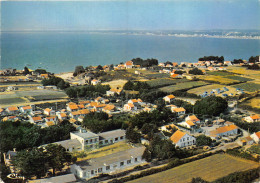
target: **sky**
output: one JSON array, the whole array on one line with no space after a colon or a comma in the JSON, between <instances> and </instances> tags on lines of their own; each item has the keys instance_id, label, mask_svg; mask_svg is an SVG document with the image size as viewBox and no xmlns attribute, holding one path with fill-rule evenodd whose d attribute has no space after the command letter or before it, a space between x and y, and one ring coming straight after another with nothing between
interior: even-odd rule
<instances>
[{"instance_id":1,"label":"sky","mask_svg":"<svg viewBox=\"0 0 260 183\"><path fill-rule=\"evenodd\" d=\"M201 30L224 29L260 29L260 0L174 0L170 1L164 0L156 0L152 1L144 0L101 0L97 1L25 1L21 2L17 1L1 1L1 31L32 30Z\"/></svg>"}]
</instances>

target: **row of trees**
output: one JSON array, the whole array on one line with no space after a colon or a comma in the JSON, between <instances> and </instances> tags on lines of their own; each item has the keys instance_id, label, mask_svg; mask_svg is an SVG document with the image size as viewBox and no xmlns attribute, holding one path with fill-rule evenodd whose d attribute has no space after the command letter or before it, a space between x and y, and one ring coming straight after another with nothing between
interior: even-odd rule
<instances>
[{"instance_id":1,"label":"row of trees","mask_svg":"<svg viewBox=\"0 0 260 183\"><path fill-rule=\"evenodd\" d=\"M102 95L106 93L106 91L110 90L110 86L108 85L103 85L99 84L97 85L88 85L76 87L70 87L65 89L66 94L71 98L84 97L96 97L100 95Z\"/></svg>"},{"instance_id":2,"label":"row of trees","mask_svg":"<svg viewBox=\"0 0 260 183\"><path fill-rule=\"evenodd\" d=\"M85 116L83 122L83 126L95 133L107 131L116 129L125 128L128 126L125 126L125 122L127 118L127 116L122 116L118 117L114 116L113 118L109 119L108 114L103 112L92 112Z\"/></svg>"},{"instance_id":3,"label":"row of trees","mask_svg":"<svg viewBox=\"0 0 260 183\"><path fill-rule=\"evenodd\" d=\"M140 65L142 67L150 67L156 65L157 67L158 63L158 60L153 58L144 60L141 58L133 58L132 61L134 65Z\"/></svg>"},{"instance_id":4,"label":"row of trees","mask_svg":"<svg viewBox=\"0 0 260 183\"><path fill-rule=\"evenodd\" d=\"M62 89L62 90L67 88L71 86L70 85L69 83L64 81L63 79L58 77L53 76L47 79L43 79L42 82L43 86L52 85L58 86L57 87L57 88Z\"/></svg>"},{"instance_id":5,"label":"row of trees","mask_svg":"<svg viewBox=\"0 0 260 183\"><path fill-rule=\"evenodd\" d=\"M123 87L124 90L131 90L140 91L145 89L149 89L151 87L145 82L138 82L140 81L134 82L129 80Z\"/></svg>"},{"instance_id":6,"label":"row of trees","mask_svg":"<svg viewBox=\"0 0 260 183\"><path fill-rule=\"evenodd\" d=\"M70 123L68 121L64 121L57 125L49 126L51 127L42 128L36 125L26 122L17 122L15 123L8 121L4 123L0 123L0 140L1 138L0 145L1 149L0 149L2 153L6 152L15 148L19 151L28 148L36 147L41 145L63 140L69 139L70 137L70 132L71 132L76 130L74 126Z\"/></svg>"},{"instance_id":7,"label":"row of trees","mask_svg":"<svg viewBox=\"0 0 260 183\"><path fill-rule=\"evenodd\" d=\"M76 162L76 158L71 156L71 154L64 149L61 145L55 144L48 144L47 146L38 148L37 147L31 148L33 149L28 149L17 152L17 154L12 161L12 163L17 170L24 176L27 178L32 178L30 177L35 176L38 178L45 176L48 170L51 168L54 176L56 171L57 170L61 171L64 166L71 163Z\"/></svg>"},{"instance_id":8,"label":"row of trees","mask_svg":"<svg viewBox=\"0 0 260 183\"><path fill-rule=\"evenodd\" d=\"M201 58L199 58L199 61L214 61L224 63L224 57L222 56L218 57L220 56L205 56Z\"/></svg>"},{"instance_id":9,"label":"row of trees","mask_svg":"<svg viewBox=\"0 0 260 183\"><path fill-rule=\"evenodd\" d=\"M194 69L189 70L189 74L198 75L203 75L203 74L202 70L201 70L197 68L192 68Z\"/></svg>"}]
</instances>

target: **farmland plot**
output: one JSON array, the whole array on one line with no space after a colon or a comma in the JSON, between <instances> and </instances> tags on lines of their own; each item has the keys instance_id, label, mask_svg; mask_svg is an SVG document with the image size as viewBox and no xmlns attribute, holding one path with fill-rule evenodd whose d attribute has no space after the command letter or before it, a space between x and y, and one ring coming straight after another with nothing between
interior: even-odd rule
<instances>
[{"instance_id":1,"label":"farmland plot","mask_svg":"<svg viewBox=\"0 0 260 183\"><path fill-rule=\"evenodd\" d=\"M175 168L162 172L141 178L129 182L134 183L150 183L160 182L186 183L191 182L193 177L200 177L207 181L213 181L217 179L228 175L237 171L243 171L259 167L259 163L242 159L224 154L218 154L199 160L179 166Z\"/></svg>"}]
</instances>

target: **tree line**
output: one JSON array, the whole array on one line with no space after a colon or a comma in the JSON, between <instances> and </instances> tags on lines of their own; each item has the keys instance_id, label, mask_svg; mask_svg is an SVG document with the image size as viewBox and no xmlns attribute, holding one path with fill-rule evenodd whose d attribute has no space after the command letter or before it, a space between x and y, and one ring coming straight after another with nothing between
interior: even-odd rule
<instances>
[{"instance_id":1,"label":"tree line","mask_svg":"<svg viewBox=\"0 0 260 183\"><path fill-rule=\"evenodd\" d=\"M67 88L71 86L70 85L68 82L66 82L61 78L53 76L51 76L51 77L47 79L43 79L42 82L43 86L54 85L58 87L56 88L62 89L62 90Z\"/></svg>"},{"instance_id":2,"label":"tree line","mask_svg":"<svg viewBox=\"0 0 260 183\"><path fill-rule=\"evenodd\" d=\"M157 67L158 63L158 60L153 58L144 60L141 58L133 58L132 61L134 65L140 65L142 67L150 67L156 65Z\"/></svg>"},{"instance_id":3,"label":"tree line","mask_svg":"<svg viewBox=\"0 0 260 183\"><path fill-rule=\"evenodd\" d=\"M2 153L6 152L9 150L13 150L15 147L18 151L23 149L37 147L43 144L46 144L63 140L66 140L70 138L70 132L74 131L76 130L74 126L72 124L65 120L59 124L44 128L41 128L41 127L28 122L21 122L19 121L14 123L14 122L7 121L3 123L0 123L0 140L1 138L0 145L1 149L0 149Z\"/></svg>"},{"instance_id":4,"label":"tree line","mask_svg":"<svg viewBox=\"0 0 260 183\"><path fill-rule=\"evenodd\" d=\"M199 61L214 61L223 63L224 61L224 57L222 56L218 57L220 56L206 56L199 58Z\"/></svg>"}]
</instances>

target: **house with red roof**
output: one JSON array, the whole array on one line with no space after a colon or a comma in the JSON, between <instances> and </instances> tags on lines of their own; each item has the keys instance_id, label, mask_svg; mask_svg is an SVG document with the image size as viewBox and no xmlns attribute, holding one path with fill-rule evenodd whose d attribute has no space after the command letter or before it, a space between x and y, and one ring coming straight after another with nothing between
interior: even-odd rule
<instances>
[{"instance_id":1,"label":"house with red roof","mask_svg":"<svg viewBox=\"0 0 260 183\"><path fill-rule=\"evenodd\" d=\"M171 108L172 112L176 113L178 116L183 115L185 114L186 110L182 107L177 107L175 108Z\"/></svg>"},{"instance_id":2,"label":"house with red roof","mask_svg":"<svg viewBox=\"0 0 260 183\"><path fill-rule=\"evenodd\" d=\"M171 103L175 98L175 96L173 95L168 95L163 98L165 102L167 102Z\"/></svg>"},{"instance_id":3,"label":"house with red roof","mask_svg":"<svg viewBox=\"0 0 260 183\"><path fill-rule=\"evenodd\" d=\"M244 118L244 121L249 122L247 123L260 122L260 116L257 114L253 114L255 115L248 116Z\"/></svg>"},{"instance_id":4,"label":"house with red roof","mask_svg":"<svg viewBox=\"0 0 260 183\"><path fill-rule=\"evenodd\" d=\"M43 121L42 117L40 116L33 116L35 117L29 116L29 121L32 123L42 123Z\"/></svg>"},{"instance_id":5,"label":"house with red roof","mask_svg":"<svg viewBox=\"0 0 260 183\"><path fill-rule=\"evenodd\" d=\"M190 115L184 119L186 120L184 121L191 121L196 124L199 124L200 122L200 120L194 115Z\"/></svg>"},{"instance_id":6,"label":"house with red roof","mask_svg":"<svg viewBox=\"0 0 260 183\"><path fill-rule=\"evenodd\" d=\"M226 126L220 127L215 130L210 131L210 136L214 138L219 138L225 136L235 135L238 134L238 130L239 128L235 125L230 125Z\"/></svg>"},{"instance_id":7,"label":"house with red roof","mask_svg":"<svg viewBox=\"0 0 260 183\"><path fill-rule=\"evenodd\" d=\"M136 106L132 103L128 103L124 105L124 111L136 111L137 110L137 106Z\"/></svg>"},{"instance_id":8,"label":"house with red roof","mask_svg":"<svg viewBox=\"0 0 260 183\"><path fill-rule=\"evenodd\" d=\"M32 112L32 107L30 106L22 106L24 107L20 107L20 111L23 113L28 113Z\"/></svg>"},{"instance_id":9,"label":"house with red roof","mask_svg":"<svg viewBox=\"0 0 260 183\"><path fill-rule=\"evenodd\" d=\"M130 61L132 60L128 61L125 63L125 67L126 69L130 69L133 68L134 65L132 61Z\"/></svg>"},{"instance_id":10,"label":"house with red roof","mask_svg":"<svg viewBox=\"0 0 260 183\"><path fill-rule=\"evenodd\" d=\"M260 131L254 133L250 136L254 141L255 143L260 144Z\"/></svg>"},{"instance_id":11,"label":"house with red roof","mask_svg":"<svg viewBox=\"0 0 260 183\"><path fill-rule=\"evenodd\" d=\"M18 107L14 106L10 106L12 107L9 107L5 110L10 114L18 114L19 112Z\"/></svg>"},{"instance_id":12,"label":"house with red roof","mask_svg":"<svg viewBox=\"0 0 260 183\"><path fill-rule=\"evenodd\" d=\"M175 147L181 147L179 148L195 145L196 143L196 138L180 130L177 130L170 138L170 139L175 145Z\"/></svg>"},{"instance_id":13,"label":"house with red roof","mask_svg":"<svg viewBox=\"0 0 260 183\"><path fill-rule=\"evenodd\" d=\"M67 106L67 110L71 112L76 111L77 111L79 107L78 106L77 104L73 103L72 104L68 104Z\"/></svg>"},{"instance_id":14,"label":"house with red roof","mask_svg":"<svg viewBox=\"0 0 260 183\"><path fill-rule=\"evenodd\" d=\"M94 78L91 82L92 85L96 85L102 81L95 79Z\"/></svg>"},{"instance_id":15,"label":"house with red roof","mask_svg":"<svg viewBox=\"0 0 260 183\"><path fill-rule=\"evenodd\" d=\"M63 113L58 113L57 116L60 121L62 121L68 118L67 114L62 112Z\"/></svg>"},{"instance_id":16,"label":"house with red roof","mask_svg":"<svg viewBox=\"0 0 260 183\"><path fill-rule=\"evenodd\" d=\"M44 114L48 116L52 116L55 115L55 111L49 108L47 108L44 110Z\"/></svg>"}]
</instances>

